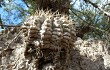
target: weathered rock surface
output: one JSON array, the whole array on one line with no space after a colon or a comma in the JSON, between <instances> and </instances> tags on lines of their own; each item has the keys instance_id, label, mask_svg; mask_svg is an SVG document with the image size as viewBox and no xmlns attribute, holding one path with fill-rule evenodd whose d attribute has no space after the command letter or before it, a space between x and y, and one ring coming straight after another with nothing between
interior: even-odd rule
<instances>
[{"instance_id":1,"label":"weathered rock surface","mask_svg":"<svg viewBox=\"0 0 110 70\"><path fill-rule=\"evenodd\" d=\"M74 66L73 69L76 65L77 66L76 69L73 70L109 70L110 68L110 58L109 60L110 55L108 53L107 49L107 45L105 44L106 43L100 40L95 40L91 39L85 40L80 39L76 41L75 44L75 48L77 52L78 53L74 53L74 52L73 50L74 55L73 53L72 58L74 61L76 58L76 62L75 60L72 65Z\"/></svg>"}]
</instances>

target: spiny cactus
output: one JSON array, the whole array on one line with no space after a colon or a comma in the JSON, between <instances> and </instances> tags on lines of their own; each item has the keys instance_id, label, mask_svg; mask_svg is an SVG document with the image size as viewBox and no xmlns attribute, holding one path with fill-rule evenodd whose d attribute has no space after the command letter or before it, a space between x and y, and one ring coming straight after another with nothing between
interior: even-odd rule
<instances>
[{"instance_id":1,"label":"spiny cactus","mask_svg":"<svg viewBox=\"0 0 110 70\"><path fill-rule=\"evenodd\" d=\"M68 64L69 60L68 58L71 57L69 55L69 53L71 48L74 47L74 42L76 37L75 34L75 30L74 23L70 20L68 16L59 14L57 13L51 13L50 11L46 12L42 11L37 11L34 15L29 17L29 19L28 17L22 26L21 26L23 30L24 37L26 44L26 45L31 46L29 45L34 45L34 47L36 50L37 58L41 58L44 57L44 61L47 62L45 61L51 60L53 64L55 64L59 62L60 62L62 56L68 57L65 59L64 60L64 64L62 63L59 65L63 64L62 65ZM61 54L63 53L60 52L62 49L65 49L62 51L66 53ZM53 53L51 57L49 54L51 53ZM38 53L38 49L39 47L39 51ZM50 53L49 51L48 49L50 49ZM49 63L51 63L50 61ZM56 58L53 58L54 57Z\"/></svg>"},{"instance_id":2,"label":"spiny cactus","mask_svg":"<svg viewBox=\"0 0 110 70\"><path fill-rule=\"evenodd\" d=\"M72 46L75 38L75 29L74 24L71 19L70 21L69 19L66 15L54 14L53 12L53 14L50 12L49 11L45 13L45 12L42 11L42 13L38 12L35 12L37 13L27 19L22 26L24 33L25 40L27 44L35 44L37 47L38 45L36 42L40 44L39 45L42 48L57 48L58 50L58 47L69 48L66 46L71 45L72 47L74 46Z\"/></svg>"},{"instance_id":3,"label":"spiny cactus","mask_svg":"<svg viewBox=\"0 0 110 70\"><path fill-rule=\"evenodd\" d=\"M15 41L14 39L20 36L22 39L21 47L18 43L19 46L18 47L16 43L16 47L12 49L13 50L9 52L13 52L12 51L15 53L11 53L12 55L15 59L10 59L13 63L10 68L11 69L13 70L13 68L16 69L20 69L20 70L24 69L35 70L33 69L41 70L45 70L49 68L49 69L60 70L69 70L65 67L68 67L70 62L69 60L70 56L70 51L74 46L74 42L76 38L75 34L75 30L74 23L72 21L67 15L55 13L51 13L50 11L36 10L38 11L34 14L26 18L26 19L22 25L20 26L22 27L15 27L12 31L11 29L10 33L14 34L15 37L12 39L11 39L14 44L13 40L14 41ZM10 56L7 58L5 55L4 59L13 58ZM16 63L16 59L18 63L17 67L15 63ZM10 44L9 47L14 45ZM3 67L3 69L8 69L4 67ZM3 31L6 32L7 32L7 30ZM21 57L23 58L18 58ZM14 33L15 31L15 35ZM19 36L17 36L18 34ZM19 54L18 52L19 50ZM24 60L25 58L25 62ZM22 34L19 34L20 33Z\"/></svg>"}]
</instances>

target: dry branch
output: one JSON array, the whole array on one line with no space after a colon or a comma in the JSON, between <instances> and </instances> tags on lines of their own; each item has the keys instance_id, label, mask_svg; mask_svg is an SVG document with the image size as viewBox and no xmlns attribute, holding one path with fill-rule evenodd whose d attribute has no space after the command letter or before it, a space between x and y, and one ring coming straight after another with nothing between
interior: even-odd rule
<instances>
[{"instance_id":1,"label":"dry branch","mask_svg":"<svg viewBox=\"0 0 110 70\"><path fill-rule=\"evenodd\" d=\"M20 27L20 25L10 25L0 24L0 26L7 27Z\"/></svg>"},{"instance_id":2,"label":"dry branch","mask_svg":"<svg viewBox=\"0 0 110 70\"><path fill-rule=\"evenodd\" d=\"M18 38L22 31L22 30L16 35L17 36L13 38L15 39L12 39L10 43L7 45L6 49L3 50L5 50L9 49L11 44Z\"/></svg>"},{"instance_id":3,"label":"dry branch","mask_svg":"<svg viewBox=\"0 0 110 70\"><path fill-rule=\"evenodd\" d=\"M93 7L97 8L105 15L109 17L110 17L110 13L105 11L105 10L101 8L103 7L101 7L89 0L83 0L87 3L90 3Z\"/></svg>"}]
</instances>

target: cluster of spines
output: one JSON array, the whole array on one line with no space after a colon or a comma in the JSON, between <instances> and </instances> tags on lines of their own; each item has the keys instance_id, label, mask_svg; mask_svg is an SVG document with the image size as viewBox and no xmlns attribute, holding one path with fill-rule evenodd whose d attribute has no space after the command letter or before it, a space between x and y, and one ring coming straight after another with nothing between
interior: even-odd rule
<instances>
[{"instance_id":1,"label":"cluster of spines","mask_svg":"<svg viewBox=\"0 0 110 70\"><path fill-rule=\"evenodd\" d=\"M24 22L26 23L22 26L24 29L25 35L26 39L27 37L28 43L32 43L36 41L40 43L39 46L42 48L54 48L63 47L61 46L66 47L67 45L71 45L71 47L73 43L75 38L75 30L73 22L71 20L70 21L66 15L62 15L64 16L58 14L56 15L55 15L51 13L49 15L49 12L40 14L40 13L37 12L33 17L32 15L29 19L28 17L28 22Z\"/></svg>"}]
</instances>

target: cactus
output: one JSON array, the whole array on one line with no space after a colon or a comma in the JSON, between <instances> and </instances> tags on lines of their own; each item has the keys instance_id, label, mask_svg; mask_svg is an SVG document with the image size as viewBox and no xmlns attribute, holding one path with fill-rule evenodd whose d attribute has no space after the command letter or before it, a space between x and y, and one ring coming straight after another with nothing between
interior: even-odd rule
<instances>
[{"instance_id":1,"label":"cactus","mask_svg":"<svg viewBox=\"0 0 110 70\"><path fill-rule=\"evenodd\" d=\"M43 48L57 48L58 50L58 45L63 42L67 45L64 46L67 46L68 42L71 46L74 41L75 33L75 29L74 24L66 15L56 14L52 14L52 13L48 11L49 12L44 13L46 12L40 13L36 13L35 15L28 18L21 27L23 28L25 41L29 44L29 43L32 44L36 42L37 40L42 46L39 47ZM51 45L56 44L53 46ZM63 48L63 45L62 46Z\"/></svg>"},{"instance_id":2,"label":"cactus","mask_svg":"<svg viewBox=\"0 0 110 70\"><path fill-rule=\"evenodd\" d=\"M24 69L35 70L33 69L42 70L50 69L59 70L68 70L68 67L70 63L70 51L74 46L74 42L76 39L75 32L75 28L74 24L70 18L66 15L63 14L53 13L50 11L37 10L36 13L26 18L26 19L22 25L20 27L16 27L12 29L4 30L5 34L7 33L8 34L6 35L11 34L15 35L13 36L14 38L13 39L9 38L12 40L9 44L8 47L10 47L11 51L10 52L14 51L12 52L15 52L10 54L13 54L8 57L4 55L6 60L7 59L8 59L13 62L13 64L8 68L12 70L15 69L20 69L22 70L24 67ZM20 41L22 40L22 43L15 42L17 37L21 37L22 39ZM9 51L8 49L4 51L6 52ZM10 58L11 58L13 57L16 59L9 59ZM9 69L4 67L3 67L3 69ZM17 43L17 45L16 45L12 43ZM23 65L21 64L20 63L20 62L24 64ZM9 64L6 65L10 66ZM12 47L14 46L15 48ZM18 58L21 57L23 58ZM17 66L15 65L18 64ZM6 39L5 41L7 41ZM9 61L8 63L10 63ZM19 44L21 45L18 45Z\"/></svg>"},{"instance_id":3,"label":"cactus","mask_svg":"<svg viewBox=\"0 0 110 70\"><path fill-rule=\"evenodd\" d=\"M66 55L67 62L66 60L65 63L68 63L68 58L69 50L74 46L74 42L76 37L75 36L75 30L74 23L69 18L67 15L63 15L55 13L51 13L50 11L46 12L42 11L41 13L41 11L37 11L34 15L28 18L21 27L22 27L24 34L23 32L24 36L24 38L27 46L28 45L33 44L35 49L40 47L39 52L37 51L38 49L36 51L37 54L39 53L39 55L43 54L43 56L39 56L37 55L37 59L38 58L42 58L44 56L44 57L48 58L49 57L51 60L53 64L56 64L56 62L60 62L60 61L59 57L60 58L61 51L62 49L66 50L62 52L68 52L63 54ZM50 53L54 53L51 58L50 56L51 55L47 55L48 54ZM49 53L48 51L47 49L51 50L50 51ZM48 59L45 59L43 60L48 61ZM45 57L45 54L43 53L46 53L47 57L46 55ZM52 58L53 57L54 57L56 58ZM47 54L46 52L48 52Z\"/></svg>"}]
</instances>

